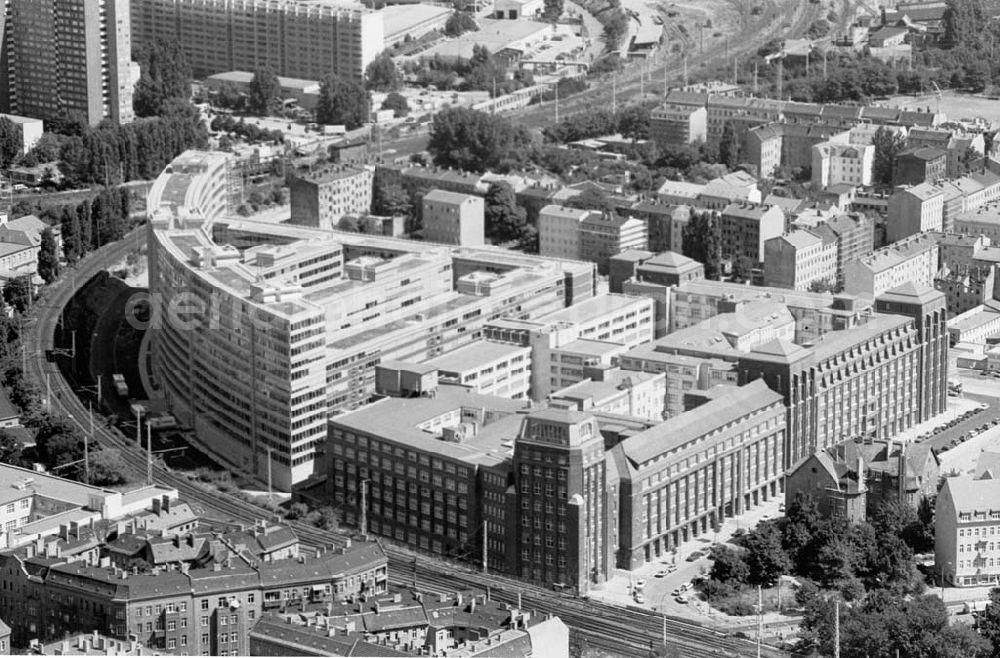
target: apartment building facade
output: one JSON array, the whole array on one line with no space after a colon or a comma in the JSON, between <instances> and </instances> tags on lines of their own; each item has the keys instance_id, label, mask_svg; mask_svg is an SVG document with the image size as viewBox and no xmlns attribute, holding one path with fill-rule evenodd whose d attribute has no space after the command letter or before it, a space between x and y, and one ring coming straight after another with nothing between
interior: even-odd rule
<instances>
[{"instance_id":1,"label":"apartment building facade","mask_svg":"<svg viewBox=\"0 0 1000 658\"><path fill-rule=\"evenodd\" d=\"M781 236L785 227L785 219L783 211L777 207L743 203L727 205L721 213L719 221L721 238L722 257L749 259L756 266L765 260L765 244L769 239Z\"/></svg>"},{"instance_id":2,"label":"apartment building facade","mask_svg":"<svg viewBox=\"0 0 1000 658\"><path fill-rule=\"evenodd\" d=\"M142 574L114 567L94 565L36 552L34 544L0 555L0 614L11 621L12 643L25 648L31 639L61 639L66 633L97 631L116 639L140 638L146 646L177 655L249 655L248 634L256 620L267 610L291 604L340 600L357 594L385 592L388 577L386 556L378 543L368 542L322 554L250 565L241 560L206 568L189 568L186 562L173 569L153 569Z\"/></svg>"},{"instance_id":3,"label":"apartment building facade","mask_svg":"<svg viewBox=\"0 0 1000 658\"><path fill-rule=\"evenodd\" d=\"M898 190L889 198L886 225L886 237L889 242L897 242L915 234L927 231L939 231L943 229L944 213L944 194L942 189L929 183L922 183L912 186L906 186Z\"/></svg>"},{"instance_id":4,"label":"apartment building facade","mask_svg":"<svg viewBox=\"0 0 1000 658\"><path fill-rule=\"evenodd\" d=\"M482 197L439 190L431 190L422 199L422 212L423 236L427 241L463 246L483 246L485 242L484 201Z\"/></svg>"},{"instance_id":5,"label":"apartment building facade","mask_svg":"<svg viewBox=\"0 0 1000 658\"><path fill-rule=\"evenodd\" d=\"M818 234L802 228L765 242L764 275L764 285L806 291L815 283L835 284L837 278L838 246L836 241L825 239Z\"/></svg>"},{"instance_id":6,"label":"apartment building facade","mask_svg":"<svg viewBox=\"0 0 1000 658\"><path fill-rule=\"evenodd\" d=\"M909 282L924 286L933 286L933 282L939 268L939 247L932 235L920 233L875 251L871 254L846 264L844 279L844 291L849 294L876 297L888 290Z\"/></svg>"},{"instance_id":7,"label":"apartment building facade","mask_svg":"<svg viewBox=\"0 0 1000 658\"><path fill-rule=\"evenodd\" d=\"M108 118L117 124L133 121L133 88L138 79L138 67L131 61L132 33L129 3L125 0L101 0L97 2L78 0L14 0L5 7L4 49L6 54L1 64L7 81L0 97L0 110L44 120L60 118L67 112L80 113L91 126Z\"/></svg>"},{"instance_id":8,"label":"apartment building facade","mask_svg":"<svg viewBox=\"0 0 1000 658\"><path fill-rule=\"evenodd\" d=\"M1000 528L1000 511L996 510L995 500L1000 499L1000 481L993 479L973 479L965 474L946 478L936 501L935 514L935 564L946 582L953 586L997 585L1000 580L1000 544L997 535Z\"/></svg>"},{"instance_id":9,"label":"apartment building facade","mask_svg":"<svg viewBox=\"0 0 1000 658\"><path fill-rule=\"evenodd\" d=\"M161 38L176 42L185 54L195 76L202 77L226 71L252 71L265 67L284 77L322 81L331 73L358 82L362 81L366 67L385 49L385 31L382 14L362 6L332 3L318 3L296 0L153 0L131 4L131 18L136 46L143 47Z\"/></svg>"},{"instance_id":10,"label":"apartment building facade","mask_svg":"<svg viewBox=\"0 0 1000 658\"><path fill-rule=\"evenodd\" d=\"M537 223L540 255L572 259L579 259L581 255L580 223L593 211L577 209L554 205L547 205L539 211Z\"/></svg>"},{"instance_id":11,"label":"apartment building facade","mask_svg":"<svg viewBox=\"0 0 1000 658\"><path fill-rule=\"evenodd\" d=\"M610 259L624 250L645 250L648 246L648 229L646 223L638 219L616 215L605 215L598 213L589 213L578 225L580 245L580 258L586 261L596 263L600 274L607 274L610 266Z\"/></svg>"},{"instance_id":12,"label":"apartment building facade","mask_svg":"<svg viewBox=\"0 0 1000 658\"><path fill-rule=\"evenodd\" d=\"M871 184L874 159L874 145L864 144L825 142L812 146L812 165L811 174L813 184L822 189L835 185L844 184L855 186L867 186Z\"/></svg>"},{"instance_id":13,"label":"apartment building facade","mask_svg":"<svg viewBox=\"0 0 1000 658\"><path fill-rule=\"evenodd\" d=\"M357 167L349 165L339 165L302 176L294 176L290 185L291 218L290 223L327 229L335 229L341 217L351 214L366 214L370 211L373 176L373 169L366 167Z\"/></svg>"}]
</instances>

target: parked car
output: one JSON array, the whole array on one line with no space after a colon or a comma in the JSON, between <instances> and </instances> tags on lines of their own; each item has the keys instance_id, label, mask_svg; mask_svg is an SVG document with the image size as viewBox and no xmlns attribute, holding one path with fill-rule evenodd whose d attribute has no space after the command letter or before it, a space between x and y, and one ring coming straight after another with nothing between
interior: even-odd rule
<instances>
[{"instance_id":1,"label":"parked car","mask_svg":"<svg viewBox=\"0 0 1000 658\"><path fill-rule=\"evenodd\" d=\"M703 557L704 553L701 551L695 551L687 556L686 561L693 562Z\"/></svg>"},{"instance_id":2,"label":"parked car","mask_svg":"<svg viewBox=\"0 0 1000 658\"><path fill-rule=\"evenodd\" d=\"M646 583L647 582L643 579L638 579L640 580L635 581L634 586L637 591L642 591Z\"/></svg>"},{"instance_id":3,"label":"parked car","mask_svg":"<svg viewBox=\"0 0 1000 658\"><path fill-rule=\"evenodd\" d=\"M636 603L641 605L645 603L645 598L642 592L636 592L634 596L634 599Z\"/></svg>"},{"instance_id":4,"label":"parked car","mask_svg":"<svg viewBox=\"0 0 1000 658\"><path fill-rule=\"evenodd\" d=\"M680 588L675 588L671 593L671 595L675 597L679 596L684 592L682 591L685 591Z\"/></svg>"},{"instance_id":5,"label":"parked car","mask_svg":"<svg viewBox=\"0 0 1000 658\"><path fill-rule=\"evenodd\" d=\"M656 572L656 573L654 577L657 578L662 578L666 576L669 572L666 568L663 568Z\"/></svg>"},{"instance_id":6,"label":"parked car","mask_svg":"<svg viewBox=\"0 0 1000 658\"><path fill-rule=\"evenodd\" d=\"M689 600L685 595L682 595L675 597L675 601L681 604L686 604L690 601Z\"/></svg>"}]
</instances>

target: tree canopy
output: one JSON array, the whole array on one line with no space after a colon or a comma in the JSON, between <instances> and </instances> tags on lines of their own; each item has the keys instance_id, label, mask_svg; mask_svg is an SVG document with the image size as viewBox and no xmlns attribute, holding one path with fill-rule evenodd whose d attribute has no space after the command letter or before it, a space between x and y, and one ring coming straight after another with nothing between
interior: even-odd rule
<instances>
[{"instance_id":1,"label":"tree canopy","mask_svg":"<svg viewBox=\"0 0 1000 658\"><path fill-rule=\"evenodd\" d=\"M47 284L52 282L59 275L59 257L57 245L51 228L47 227L42 232L41 236L40 249L38 256L38 274Z\"/></svg>"},{"instance_id":2,"label":"tree canopy","mask_svg":"<svg viewBox=\"0 0 1000 658\"><path fill-rule=\"evenodd\" d=\"M361 126L368 121L370 112L371 100L369 92L358 83L335 76L330 76L321 83L320 94L316 111L316 119L318 123L328 125L344 125L349 131Z\"/></svg>"},{"instance_id":3,"label":"tree canopy","mask_svg":"<svg viewBox=\"0 0 1000 658\"><path fill-rule=\"evenodd\" d=\"M693 212L682 230L682 250L684 255L704 264L705 268L706 278L718 280L721 274L721 229L718 220L711 211Z\"/></svg>"},{"instance_id":4,"label":"tree canopy","mask_svg":"<svg viewBox=\"0 0 1000 658\"><path fill-rule=\"evenodd\" d=\"M386 97L381 106L381 110L393 110L395 118L400 118L408 115L410 109L406 98L401 94L397 92L391 92Z\"/></svg>"},{"instance_id":5,"label":"tree canopy","mask_svg":"<svg viewBox=\"0 0 1000 658\"><path fill-rule=\"evenodd\" d=\"M896 156L905 149L905 138L899 133L882 126L877 129L871 139L874 146L874 156L872 168L872 177L875 184L888 187L892 185L895 174L895 166Z\"/></svg>"},{"instance_id":6,"label":"tree canopy","mask_svg":"<svg viewBox=\"0 0 1000 658\"><path fill-rule=\"evenodd\" d=\"M544 0L544 8L541 16L547 21L554 22L558 20L564 11L564 0Z\"/></svg>"},{"instance_id":7,"label":"tree canopy","mask_svg":"<svg viewBox=\"0 0 1000 658\"><path fill-rule=\"evenodd\" d=\"M530 140L526 130L520 126L515 126L503 117L463 107L448 107L436 113L431 127L428 149L437 165L478 172L489 170L504 172L524 161Z\"/></svg>"},{"instance_id":8,"label":"tree canopy","mask_svg":"<svg viewBox=\"0 0 1000 658\"><path fill-rule=\"evenodd\" d=\"M367 66L365 73L366 86L370 91L391 92L398 91L402 86L402 77L389 51L384 51Z\"/></svg>"},{"instance_id":9,"label":"tree canopy","mask_svg":"<svg viewBox=\"0 0 1000 658\"><path fill-rule=\"evenodd\" d=\"M467 11L455 11L448 19L445 25L444 30L445 34L452 37L456 37L471 31L478 31L479 27L472 13Z\"/></svg>"},{"instance_id":10,"label":"tree canopy","mask_svg":"<svg viewBox=\"0 0 1000 658\"><path fill-rule=\"evenodd\" d=\"M182 50L175 40L157 39L145 45L137 54L135 58L140 67L141 76L134 93L133 103L136 114L141 117L164 115L167 101L171 99L187 99L191 92L191 71Z\"/></svg>"},{"instance_id":11,"label":"tree canopy","mask_svg":"<svg viewBox=\"0 0 1000 658\"><path fill-rule=\"evenodd\" d=\"M278 77L273 71L267 68L256 69L248 87L247 108L252 113L262 115L270 115L280 109L281 100L281 89Z\"/></svg>"},{"instance_id":12,"label":"tree canopy","mask_svg":"<svg viewBox=\"0 0 1000 658\"><path fill-rule=\"evenodd\" d=\"M490 183L485 199L485 227L487 237L497 242L519 241L523 239L527 226L525 210L517 205L515 194L510 184L504 181Z\"/></svg>"}]
</instances>

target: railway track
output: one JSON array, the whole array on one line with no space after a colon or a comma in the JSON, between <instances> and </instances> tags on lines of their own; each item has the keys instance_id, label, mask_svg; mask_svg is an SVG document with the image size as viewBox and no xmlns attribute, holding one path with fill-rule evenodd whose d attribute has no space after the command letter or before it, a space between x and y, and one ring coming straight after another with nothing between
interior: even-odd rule
<instances>
[{"instance_id":1,"label":"railway track","mask_svg":"<svg viewBox=\"0 0 1000 658\"><path fill-rule=\"evenodd\" d=\"M627 609L557 593L503 576L479 573L463 565L444 563L393 545L384 545L393 582L403 585L416 585L429 591L450 592L459 589L489 589L492 598L535 611L539 614L557 615L589 645L628 655L645 655L651 645L659 643L663 634L664 617L647 611ZM27 347L27 375L43 387L48 378L52 409L71 417L83 431L90 431L83 421L89 413L84 401L65 378L58 366L47 358L54 345L55 330L63 309L82 285L95 275L124 258L145 228L140 226L120 241L106 246L91 254L77 264L71 277L68 272L50 286L27 323L22 337ZM174 488L194 507L232 521L251 523L270 513L262 508L216 491L211 491L159 464L153 464L153 478L156 483ZM693 658L755 655L755 648L747 641L730 637L717 630L677 618L666 618L667 643ZM119 449L127 466L136 474L144 474L148 463L145 452L116 428L95 423L95 440L102 445ZM343 546L347 537L295 522L290 522L303 543L310 546ZM771 658L788 655L766 646L761 655Z\"/></svg>"}]
</instances>

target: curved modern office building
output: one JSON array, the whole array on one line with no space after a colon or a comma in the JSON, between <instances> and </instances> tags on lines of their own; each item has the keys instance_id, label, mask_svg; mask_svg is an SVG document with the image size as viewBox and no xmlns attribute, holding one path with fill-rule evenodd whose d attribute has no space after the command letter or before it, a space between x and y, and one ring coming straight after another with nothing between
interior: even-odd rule
<instances>
[{"instance_id":1,"label":"curved modern office building","mask_svg":"<svg viewBox=\"0 0 1000 658\"><path fill-rule=\"evenodd\" d=\"M148 196L150 290L154 310L150 341L154 374L175 416L196 431L198 443L212 456L263 480L270 474L275 487L287 490L312 475L317 450L325 443L328 417L366 404L374 393L374 366L386 360L422 362L480 339L484 323L503 317L527 319L565 307L568 297L577 302L594 294L594 264L538 258L491 248L464 248L324 230L285 223L242 218L230 213L240 196L240 183L227 154L189 151L174 159L154 184Z\"/></svg>"}]
</instances>

